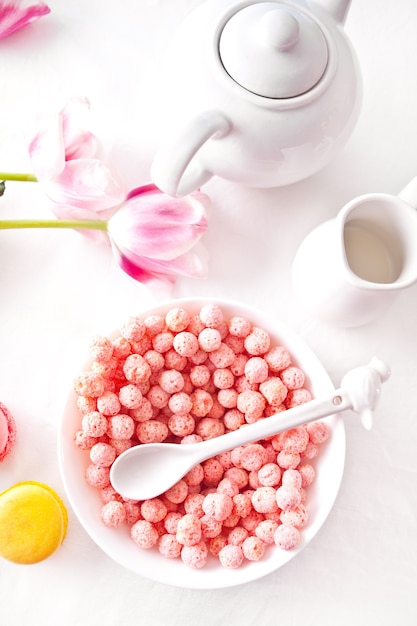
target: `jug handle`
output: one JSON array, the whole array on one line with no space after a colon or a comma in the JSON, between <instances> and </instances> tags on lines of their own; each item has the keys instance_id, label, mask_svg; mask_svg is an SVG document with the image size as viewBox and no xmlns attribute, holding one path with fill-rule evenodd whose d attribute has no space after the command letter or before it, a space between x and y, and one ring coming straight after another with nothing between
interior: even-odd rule
<instances>
[{"instance_id":1,"label":"jug handle","mask_svg":"<svg viewBox=\"0 0 417 626\"><path fill-rule=\"evenodd\" d=\"M231 123L223 114L215 110L209 110L200 113L190 120L186 126L175 137L170 139L160 147L153 161L151 168L151 179L157 187L169 195L180 197L192 192L208 181L212 177L213 173L203 168L196 163L191 163L197 153L208 140L223 137L231 129Z\"/></svg>"},{"instance_id":2,"label":"jug handle","mask_svg":"<svg viewBox=\"0 0 417 626\"><path fill-rule=\"evenodd\" d=\"M414 208L417 209L417 177L414 177L402 190L397 197L401 199L406 202Z\"/></svg>"}]
</instances>

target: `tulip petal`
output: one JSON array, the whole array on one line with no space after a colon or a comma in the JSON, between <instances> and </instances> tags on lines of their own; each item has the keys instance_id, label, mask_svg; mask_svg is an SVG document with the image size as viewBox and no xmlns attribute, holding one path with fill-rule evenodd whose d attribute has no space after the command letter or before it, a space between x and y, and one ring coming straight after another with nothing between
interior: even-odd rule
<instances>
[{"instance_id":1,"label":"tulip petal","mask_svg":"<svg viewBox=\"0 0 417 626\"><path fill-rule=\"evenodd\" d=\"M168 262L151 259L137 255L126 255L122 253L112 241L112 247L114 255L121 268L134 279L145 283L155 279L155 278L173 283L176 277L181 276L196 278L204 278L207 274L207 252L202 244L196 244L193 249L182 255Z\"/></svg>"},{"instance_id":2,"label":"tulip petal","mask_svg":"<svg viewBox=\"0 0 417 626\"><path fill-rule=\"evenodd\" d=\"M194 246L207 229L206 207L208 203L208 197L198 192L183 198L173 198L159 191L145 194L129 194L127 202L109 221L109 232L110 236L122 253L131 258L137 255L160 261L171 261L184 254Z\"/></svg>"},{"instance_id":3,"label":"tulip petal","mask_svg":"<svg viewBox=\"0 0 417 626\"><path fill-rule=\"evenodd\" d=\"M65 163L63 171L53 179L44 183L45 192L53 202L85 210L94 211L96 217L101 213L110 209L114 209L122 203L125 197L125 192L123 184L111 172L103 162L97 159L76 159Z\"/></svg>"},{"instance_id":4,"label":"tulip petal","mask_svg":"<svg viewBox=\"0 0 417 626\"><path fill-rule=\"evenodd\" d=\"M31 22L50 12L50 8L43 2L33 2L26 6L25 5L26 3L20 0L0 1L0 38L3 38L22 28Z\"/></svg>"},{"instance_id":5,"label":"tulip petal","mask_svg":"<svg viewBox=\"0 0 417 626\"><path fill-rule=\"evenodd\" d=\"M65 165L65 149L62 128L62 119L58 116L49 119L39 120L36 121L36 131L32 132L28 131L28 150L33 169L39 182L43 182L61 173Z\"/></svg>"},{"instance_id":6,"label":"tulip petal","mask_svg":"<svg viewBox=\"0 0 417 626\"><path fill-rule=\"evenodd\" d=\"M98 149L98 141L94 134L85 129L84 121L87 117L90 107L90 101L85 97L74 97L69 99L60 114L62 121L62 129L65 151L65 160L67 161L79 158L91 158L97 155Z\"/></svg>"}]
</instances>

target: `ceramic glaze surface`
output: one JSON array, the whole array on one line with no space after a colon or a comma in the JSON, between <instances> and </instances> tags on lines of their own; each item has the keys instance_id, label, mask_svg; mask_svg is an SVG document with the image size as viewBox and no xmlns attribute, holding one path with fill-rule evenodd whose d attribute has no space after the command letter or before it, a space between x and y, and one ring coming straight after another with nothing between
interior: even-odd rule
<instances>
[{"instance_id":1,"label":"ceramic glaze surface","mask_svg":"<svg viewBox=\"0 0 417 626\"><path fill-rule=\"evenodd\" d=\"M169 45L162 67L161 99L166 103L166 93L175 95L161 113L159 146L152 164L151 175L156 185L171 195L183 195L202 185L215 175L253 187L272 187L286 185L307 177L324 167L346 142L357 122L362 94L360 75L355 54L340 24L331 14L315 6L314 10L304 2L241 2L234 0L215 0L201 4L183 21ZM276 37L277 46L270 46L268 36ZM284 33L276 32L279 25Z\"/></svg>"}]
</instances>

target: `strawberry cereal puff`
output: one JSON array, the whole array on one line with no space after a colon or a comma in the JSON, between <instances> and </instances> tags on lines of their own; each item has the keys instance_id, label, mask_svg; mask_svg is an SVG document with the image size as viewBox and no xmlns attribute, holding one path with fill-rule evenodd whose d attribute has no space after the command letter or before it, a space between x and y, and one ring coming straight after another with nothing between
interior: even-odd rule
<instances>
[{"instance_id":1,"label":"strawberry cereal puff","mask_svg":"<svg viewBox=\"0 0 417 626\"><path fill-rule=\"evenodd\" d=\"M163 494L145 501L125 500L110 484L110 470L117 456L132 446L166 441L182 445L201 442L235 430L312 399L307 379L284 346L275 344L269 333L245 317L237 315L226 316L218 304L207 304L196 313L185 306L172 306L163 315L132 316L122 327L119 336L111 339L95 336L89 346L91 369L80 373L73 381L80 424L74 433L74 444L85 458L85 482L97 491L101 507L99 517L104 525L116 532L128 527L133 546L151 550L168 559L178 559L188 567L199 569L215 558L222 567L233 569L261 559L268 550L293 550L300 544L302 530L308 522L307 492L316 475L313 462L331 433L326 421L320 421L290 429L273 437L237 447L200 463Z\"/></svg>"}]
</instances>

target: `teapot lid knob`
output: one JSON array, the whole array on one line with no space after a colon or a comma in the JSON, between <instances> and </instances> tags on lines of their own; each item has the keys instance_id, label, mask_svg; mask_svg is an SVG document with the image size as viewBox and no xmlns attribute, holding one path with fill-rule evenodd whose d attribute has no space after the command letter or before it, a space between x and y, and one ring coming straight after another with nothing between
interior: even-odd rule
<instances>
[{"instance_id":1,"label":"teapot lid knob","mask_svg":"<svg viewBox=\"0 0 417 626\"><path fill-rule=\"evenodd\" d=\"M227 73L244 88L258 95L269 98L290 98L307 92L319 82L328 64L328 49L325 36L317 23L304 12L299 11L296 7L277 2L257 2L234 13L222 29L219 42L219 50L222 63Z\"/></svg>"}]
</instances>

